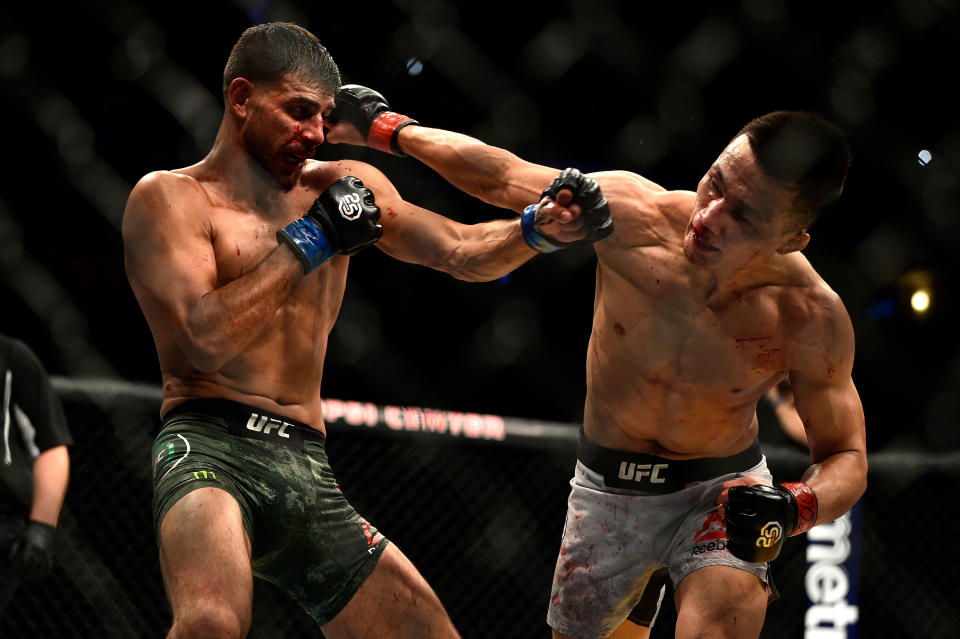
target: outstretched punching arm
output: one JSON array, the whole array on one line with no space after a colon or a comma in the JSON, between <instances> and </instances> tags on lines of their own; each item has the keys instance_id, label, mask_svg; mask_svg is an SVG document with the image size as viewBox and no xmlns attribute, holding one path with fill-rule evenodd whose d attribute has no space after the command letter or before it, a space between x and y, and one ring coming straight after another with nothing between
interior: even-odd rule
<instances>
[{"instance_id":1,"label":"outstretched punching arm","mask_svg":"<svg viewBox=\"0 0 960 639\"><path fill-rule=\"evenodd\" d=\"M331 124L326 137L327 142L365 145L389 153L410 155L429 166L457 188L490 204L519 212L530 204L541 201L541 194L558 174L558 169L527 162L509 151L489 145L467 135L422 126L415 120L391 111L385 98L377 91L358 85L344 85L337 93L335 110L328 120Z\"/></svg>"},{"instance_id":2,"label":"outstretched punching arm","mask_svg":"<svg viewBox=\"0 0 960 639\"><path fill-rule=\"evenodd\" d=\"M368 164L341 160L334 167L334 171L359 177L376 195L376 200L382 211L383 238L377 243L378 248L399 260L423 265L446 272L459 279L477 281L496 279L510 272L539 252L550 252L569 246L590 243L597 234L608 233L611 225L605 200L596 183L575 169L567 169L555 177L541 203L528 206L521 219L494 220L476 224L462 224L405 201L390 181L378 170ZM564 223L556 221L560 216L570 220Z\"/></svg>"}]
</instances>

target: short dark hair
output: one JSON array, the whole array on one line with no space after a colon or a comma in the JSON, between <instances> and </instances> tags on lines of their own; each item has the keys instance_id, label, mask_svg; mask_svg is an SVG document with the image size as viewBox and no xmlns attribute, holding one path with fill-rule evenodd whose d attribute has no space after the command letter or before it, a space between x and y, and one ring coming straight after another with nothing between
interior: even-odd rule
<instances>
[{"instance_id":1,"label":"short dark hair","mask_svg":"<svg viewBox=\"0 0 960 639\"><path fill-rule=\"evenodd\" d=\"M271 82L278 81L288 74L332 93L339 89L341 82L339 70L331 55L314 34L300 26L289 22L273 22L250 27L244 31L232 49L225 66L223 78L223 92L225 101L231 83L236 78L243 77L253 82Z\"/></svg>"},{"instance_id":2,"label":"short dark hair","mask_svg":"<svg viewBox=\"0 0 960 639\"><path fill-rule=\"evenodd\" d=\"M817 113L805 111L784 111L772 112L754 119L745 125L735 137L745 134L761 169L770 176L793 185L797 191L793 202L796 215L794 222L806 230L818 218L822 211L840 197L851 160L851 151L845 135L838 127Z\"/></svg>"}]
</instances>

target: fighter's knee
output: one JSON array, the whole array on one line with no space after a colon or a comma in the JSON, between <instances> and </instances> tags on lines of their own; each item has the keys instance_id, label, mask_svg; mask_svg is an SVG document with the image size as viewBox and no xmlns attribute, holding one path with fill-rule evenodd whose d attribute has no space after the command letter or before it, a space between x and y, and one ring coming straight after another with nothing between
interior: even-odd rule
<instances>
[{"instance_id":1,"label":"fighter's knee","mask_svg":"<svg viewBox=\"0 0 960 639\"><path fill-rule=\"evenodd\" d=\"M201 601L195 603L190 609L175 617L168 639L238 639L246 636L250 625L250 615L236 610L221 601Z\"/></svg>"},{"instance_id":2,"label":"fighter's knee","mask_svg":"<svg viewBox=\"0 0 960 639\"><path fill-rule=\"evenodd\" d=\"M763 623L764 611L734 605L722 610L713 610L701 613L693 617L681 613L678 617L676 635L677 639L752 639L758 637Z\"/></svg>"}]
</instances>

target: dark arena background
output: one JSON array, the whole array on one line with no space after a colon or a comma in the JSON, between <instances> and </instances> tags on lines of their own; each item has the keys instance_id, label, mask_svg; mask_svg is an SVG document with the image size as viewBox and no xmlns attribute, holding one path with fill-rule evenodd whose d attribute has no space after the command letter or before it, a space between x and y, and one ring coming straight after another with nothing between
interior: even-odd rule
<instances>
[{"instance_id":1,"label":"dark arena background","mask_svg":"<svg viewBox=\"0 0 960 639\"><path fill-rule=\"evenodd\" d=\"M548 166L632 170L672 189L692 189L723 146L747 119L778 108L819 110L847 131L855 157L841 204L813 227L807 257L845 301L858 337L854 377L865 408L871 464L869 490L849 517L815 537L790 540L772 569L782 597L769 608L763 637L960 637L957 539L960 508L953 493L960 475L960 345L956 339L960 214L960 133L955 102L960 14L957 0L899 0L855 4L761 0L706 4L560 0L543 4L399 0L338 3L253 0L140 3L82 0L69 3L7 2L0 9L0 106L3 118L0 183L0 331L27 341L55 377L76 442L56 566L50 579L22 587L0 621L0 637L161 638L169 624L150 516L149 448L158 423L159 373L152 338L124 277L120 224L126 196L142 174L196 163L210 147L222 114L220 87L225 57L243 28L262 21L292 20L312 30L334 55L345 81L375 86L400 111L428 125L464 132ZM592 314L595 256L584 248L538 257L503 279L479 285L392 260L373 247L352 258L347 293L330 345L324 376L332 463L350 500L408 554L436 590L465 638L550 636L544 621L573 462L576 423L582 418L585 352ZM333 145L321 147L317 158L358 157L382 169L408 200L467 223L513 215L462 195L415 160ZM307 616L268 584L257 584L251 637L316 637L321 633ZM777 439L776 426L761 425L777 479L797 479L806 462L802 452Z\"/></svg>"}]
</instances>

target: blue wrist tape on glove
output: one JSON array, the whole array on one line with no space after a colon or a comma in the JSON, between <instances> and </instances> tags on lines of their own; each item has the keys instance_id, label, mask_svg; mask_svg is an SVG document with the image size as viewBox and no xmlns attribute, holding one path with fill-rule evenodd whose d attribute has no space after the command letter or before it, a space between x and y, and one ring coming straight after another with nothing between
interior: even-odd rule
<instances>
[{"instance_id":1,"label":"blue wrist tape on glove","mask_svg":"<svg viewBox=\"0 0 960 639\"><path fill-rule=\"evenodd\" d=\"M308 273L333 257L336 253L331 247L327 238L318 225L307 217L303 217L291 223L284 228L277 231L277 240L287 244L302 263L306 272Z\"/></svg>"},{"instance_id":2,"label":"blue wrist tape on glove","mask_svg":"<svg viewBox=\"0 0 960 639\"><path fill-rule=\"evenodd\" d=\"M554 244L548 239L537 231L535 227L535 214L538 204L531 204L526 207L521 216L521 228L524 239L529 246L540 253L548 253L556 251L563 247Z\"/></svg>"}]
</instances>

